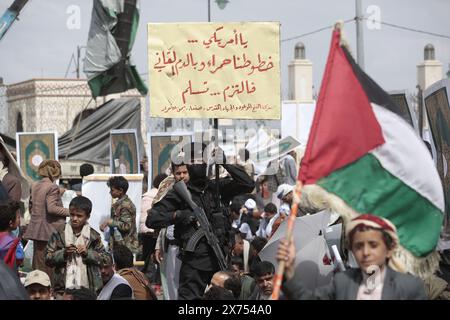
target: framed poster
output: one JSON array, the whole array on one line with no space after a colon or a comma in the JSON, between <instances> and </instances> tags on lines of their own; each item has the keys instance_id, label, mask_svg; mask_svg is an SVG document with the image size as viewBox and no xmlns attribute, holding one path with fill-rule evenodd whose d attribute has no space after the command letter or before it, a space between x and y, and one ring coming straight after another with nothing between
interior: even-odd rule
<instances>
[{"instance_id":1,"label":"framed poster","mask_svg":"<svg viewBox=\"0 0 450 320\"><path fill-rule=\"evenodd\" d=\"M140 174L139 152L137 140L137 134L136 129L122 129L118 130L110 130L110 172L113 174Z\"/></svg>"},{"instance_id":2,"label":"framed poster","mask_svg":"<svg viewBox=\"0 0 450 320\"><path fill-rule=\"evenodd\" d=\"M171 153L173 148L178 144L184 145L193 141L193 132L169 132L167 133L148 133L147 139L148 143L149 174L149 182L148 180L149 189L151 189L153 180L158 174L165 173L170 166L171 162Z\"/></svg>"},{"instance_id":3,"label":"framed poster","mask_svg":"<svg viewBox=\"0 0 450 320\"><path fill-rule=\"evenodd\" d=\"M35 182L41 178L38 174L38 168L42 161L51 159L58 160L58 149L57 132L21 132L16 134L16 139L17 161L21 169L25 175Z\"/></svg>"},{"instance_id":4,"label":"framed poster","mask_svg":"<svg viewBox=\"0 0 450 320\"><path fill-rule=\"evenodd\" d=\"M90 226L100 233L100 234L105 246L107 246L105 239L105 234L100 230L99 226L106 220L110 218L112 199L109 193L110 189L107 185L108 180L112 177L118 175L98 174L92 174L83 178L82 189L82 195L88 198L92 201L92 211L89 220ZM142 181L144 176L141 174L137 174L133 175L122 175L129 182L129 187L126 193L136 207L136 227L138 231L141 210L142 188Z\"/></svg>"},{"instance_id":5,"label":"framed poster","mask_svg":"<svg viewBox=\"0 0 450 320\"><path fill-rule=\"evenodd\" d=\"M424 95L425 109L432 138L430 142L430 148L435 148L436 157L435 162L439 175L443 185L445 200L445 209L443 234L450 237L450 174L448 174L450 166L450 81L446 79L440 81L436 82L425 90Z\"/></svg>"}]
</instances>

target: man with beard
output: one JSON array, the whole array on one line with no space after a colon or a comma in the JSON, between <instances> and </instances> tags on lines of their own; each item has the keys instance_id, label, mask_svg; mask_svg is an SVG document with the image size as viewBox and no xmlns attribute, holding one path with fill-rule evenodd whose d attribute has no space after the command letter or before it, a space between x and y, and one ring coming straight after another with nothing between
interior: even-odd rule
<instances>
[{"instance_id":1,"label":"man with beard","mask_svg":"<svg viewBox=\"0 0 450 320\"><path fill-rule=\"evenodd\" d=\"M164 198L153 206L146 221L146 225L151 228L160 228L175 224L174 237L180 244L181 258L182 262L179 281L178 298L182 300L200 299L206 287L215 272L219 271L219 264L212 248L204 236L200 239L192 253L184 250L189 240L196 230L197 226L194 213L190 210L188 205L174 190L170 190ZM204 160L203 153L206 145L197 143L192 143L183 148L185 156L184 161L187 166L190 178L187 187L195 204L203 209L222 247L226 237L224 233L229 223L227 217L219 210L220 204L216 193L217 181L209 180L206 174L207 170L207 165ZM244 170L233 165L225 164L224 158L216 164L221 164L231 177L223 178L218 181L221 200L227 205L234 196L252 191L254 187L254 181L246 174ZM224 156L223 151L219 150L216 157Z\"/></svg>"}]
</instances>

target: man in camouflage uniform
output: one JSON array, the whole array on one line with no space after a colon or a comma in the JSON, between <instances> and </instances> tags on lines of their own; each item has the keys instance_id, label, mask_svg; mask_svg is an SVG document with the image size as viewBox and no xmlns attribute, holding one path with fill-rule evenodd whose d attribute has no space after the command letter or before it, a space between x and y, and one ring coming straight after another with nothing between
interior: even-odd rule
<instances>
[{"instance_id":1,"label":"man in camouflage uniform","mask_svg":"<svg viewBox=\"0 0 450 320\"><path fill-rule=\"evenodd\" d=\"M139 246L137 234L136 221L136 208L132 201L126 194L129 185L127 180L122 176L114 176L109 179L107 184L110 188L110 193L113 199L119 199L114 203L112 204L111 211L111 218L102 224L99 228L103 231L108 226L110 231L109 244L109 250L114 251L114 244L119 243L130 249L134 254L138 254L139 250Z\"/></svg>"}]
</instances>

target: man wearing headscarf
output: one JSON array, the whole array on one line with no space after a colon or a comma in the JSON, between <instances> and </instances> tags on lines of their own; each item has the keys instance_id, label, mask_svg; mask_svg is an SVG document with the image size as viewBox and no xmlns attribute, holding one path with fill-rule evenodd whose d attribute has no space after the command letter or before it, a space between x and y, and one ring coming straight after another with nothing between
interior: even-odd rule
<instances>
[{"instance_id":1,"label":"man wearing headscarf","mask_svg":"<svg viewBox=\"0 0 450 320\"><path fill-rule=\"evenodd\" d=\"M395 259L393 253L399 242L396 227L388 220L378 216L369 214L363 214L350 221L346 226L346 238L348 247L352 252L359 267L337 273L329 285L317 288L313 291L307 289L300 280L294 280L295 266L295 247L293 241L281 240L276 259L286 261L285 280L282 286L283 293L290 299L353 300L427 300L422 280L411 275L400 272L403 268Z\"/></svg>"},{"instance_id":2,"label":"man wearing headscarf","mask_svg":"<svg viewBox=\"0 0 450 320\"><path fill-rule=\"evenodd\" d=\"M215 272L219 271L219 265L212 248L204 237L199 240L195 247L194 252L188 252L184 250L189 240L196 230L195 216L183 199L172 188L164 198L153 206L149 213L146 223L148 228L162 228L175 224L174 236L180 245L181 257L182 262L180 272L178 295L179 300L190 300L200 298ZM225 233L221 234L227 227L227 218L219 209L219 201L216 191L216 180L210 181L207 176L207 162L203 156L205 144L193 143L184 147L185 160L190 178L186 185L195 203L203 209L217 237L223 246L225 239ZM254 182L243 169L233 165L225 164L223 157L220 161L216 161L216 165L221 164L231 176L218 180L221 200L228 204L234 196L252 191L254 187ZM216 157L220 159L218 151Z\"/></svg>"},{"instance_id":3,"label":"man wearing headscarf","mask_svg":"<svg viewBox=\"0 0 450 320\"><path fill-rule=\"evenodd\" d=\"M61 167L58 161L54 160L45 160L38 166L38 174L43 178L32 185L32 191L31 200L32 202L30 222L23 237L28 240L33 240L33 261L32 266L34 270L38 269L47 273L52 281L53 279L53 270L45 264L45 249L52 233L56 231L63 231L66 219L69 214L69 209L63 207L58 185L54 182L61 176Z\"/></svg>"}]
</instances>

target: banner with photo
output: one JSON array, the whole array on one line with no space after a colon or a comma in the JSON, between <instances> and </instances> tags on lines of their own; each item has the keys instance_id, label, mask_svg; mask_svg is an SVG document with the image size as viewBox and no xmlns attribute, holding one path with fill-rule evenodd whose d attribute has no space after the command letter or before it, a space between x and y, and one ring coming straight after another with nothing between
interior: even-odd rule
<instances>
[{"instance_id":1,"label":"banner with photo","mask_svg":"<svg viewBox=\"0 0 450 320\"><path fill-rule=\"evenodd\" d=\"M217 118L240 119L280 119L280 24L276 22L231 22L227 23L148 23L148 52L149 82L153 92L150 96L151 116L167 118Z\"/></svg>"},{"instance_id":2,"label":"banner with photo","mask_svg":"<svg viewBox=\"0 0 450 320\"><path fill-rule=\"evenodd\" d=\"M193 142L193 132L168 132L166 133L148 133L148 148L149 170L149 182L148 180L149 189L151 189L153 179L159 174L165 173L171 164L171 154L174 147L179 144L182 145Z\"/></svg>"},{"instance_id":3,"label":"banner with photo","mask_svg":"<svg viewBox=\"0 0 450 320\"><path fill-rule=\"evenodd\" d=\"M88 197L92 202L92 211L89 220L89 225L96 230L100 234L105 246L107 245L105 238L105 233L100 230L99 226L108 219L110 218L112 199L110 195L110 189L107 185L108 180L112 177L118 175L98 174L92 174L83 178L82 187L82 195ZM129 182L129 187L126 193L135 206L136 208L136 228L139 229L139 223L141 210L142 188L142 181L144 177L142 174L138 174L128 175L126 174L122 176Z\"/></svg>"},{"instance_id":4,"label":"banner with photo","mask_svg":"<svg viewBox=\"0 0 450 320\"><path fill-rule=\"evenodd\" d=\"M450 92L450 83L447 79L434 84L426 90L424 102L429 125L431 130L432 138L436 151L436 166L444 188L445 204L444 233L448 236L450 236L450 174L448 174L450 163L450 100L449 96Z\"/></svg>"},{"instance_id":5,"label":"banner with photo","mask_svg":"<svg viewBox=\"0 0 450 320\"><path fill-rule=\"evenodd\" d=\"M139 152L136 129L122 129L118 130L110 130L110 173L115 174L139 174L140 172Z\"/></svg>"},{"instance_id":6,"label":"banner with photo","mask_svg":"<svg viewBox=\"0 0 450 320\"><path fill-rule=\"evenodd\" d=\"M58 160L58 149L57 132L21 132L16 134L16 139L17 161L21 169L25 175L34 181L40 180L41 178L38 173L38 168L41 162L45 160L52 160L50 159Z\"/></svg>"}]
</instances>

